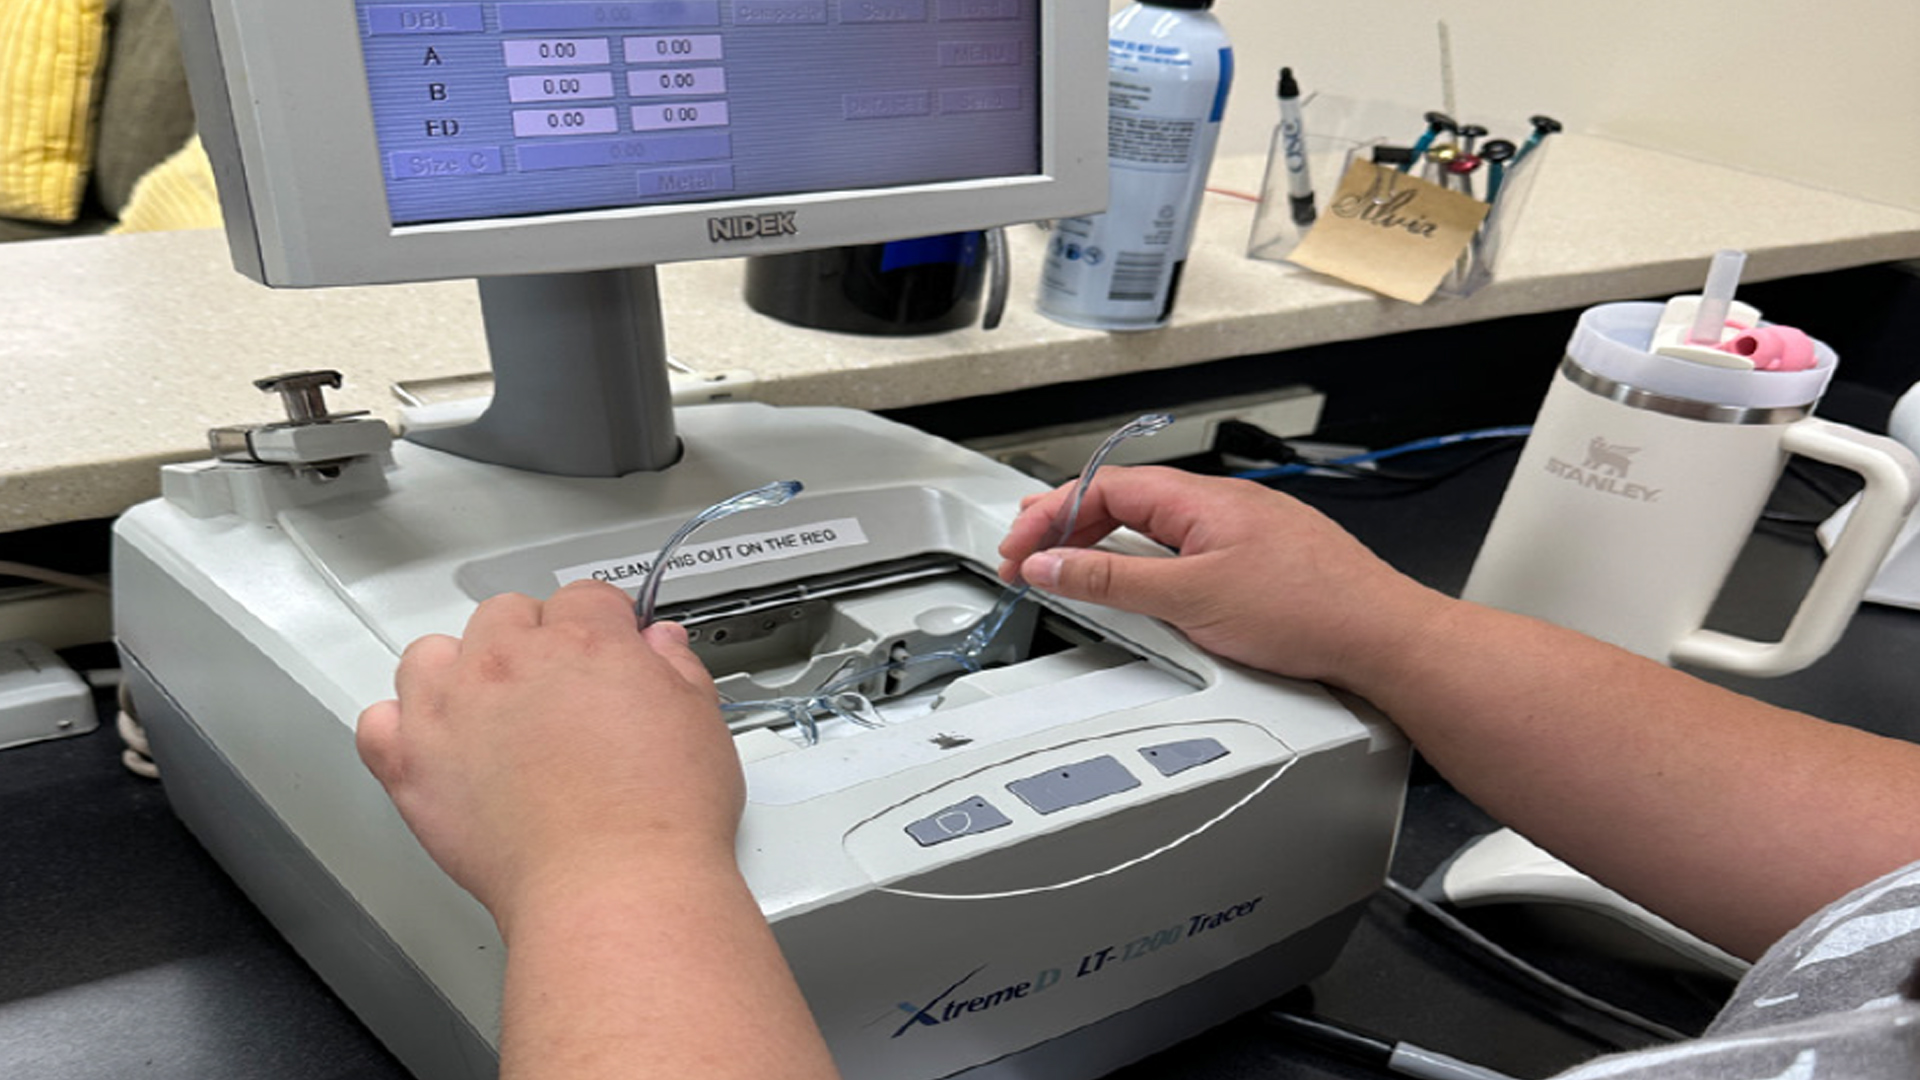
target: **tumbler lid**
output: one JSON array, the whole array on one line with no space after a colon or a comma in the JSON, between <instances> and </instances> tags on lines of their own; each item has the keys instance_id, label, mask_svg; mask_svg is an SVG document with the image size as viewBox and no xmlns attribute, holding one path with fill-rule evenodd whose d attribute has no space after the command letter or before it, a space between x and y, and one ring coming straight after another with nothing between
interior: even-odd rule
<instances>
[{"instance_id":1,"label":"tumbler lid","mask_svg":"<svg viewBox=\"0 0 1920 1080\"><path fill-rule=\"evenodd\" d=\"M1814 405L1822 395L1837 365L1837 355L1827 344L1815 340L1815 366L1801 371L1743 370L1713 366L1649 351L1664 305L1650 302L1606 303L1583 311L1568 345L1568 357L1591 373L1632 388L1706 404L1753 409L1797 408Z\"/></svg>"}]
</instances>

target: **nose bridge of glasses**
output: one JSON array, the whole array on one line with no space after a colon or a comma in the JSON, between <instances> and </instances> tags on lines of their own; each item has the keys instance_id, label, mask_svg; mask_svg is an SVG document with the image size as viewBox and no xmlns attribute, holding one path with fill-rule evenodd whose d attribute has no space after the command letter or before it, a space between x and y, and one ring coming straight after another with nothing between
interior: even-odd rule
<instances>
[{"instance_id":1,"label":"nose bridge of glasses","mask_svg":"<svg viewBox=\"0 0 1920 1080\"><path fill-rule=\"evenodd\" d=\"M818 721L833 716L859 727L885 726L879 704L998 665L1014 665L1029 659L1040 615L1024 584L1000 589L987 577L954 572L889 581L883 588L838 590L830 597L802 598L689 624L695 650L711 671L736 731L787 721L810 743L819 740ZM1059 525L1062 540L1071 535L1082 499L1108 455L1125 440L1155 434L1173 421L1167 414L1146 414L1114 431L1090 457ZM754 502L759 493L744 493L708 513ZM641 610L652 611L648 595Z\"/></svg>"},{"instance_id":2,"label":"nose bridge of glasses","mask_svg":"<svg viewBox=\"0 0 1920 1080\"><path fill-rule=\"evenodd\" d=\"M862 593L794 602L769 611L702 622L691 627L695 650L716 674L716 683L724 698L736 702L816 696L829 690L856 691L876 700L891 698L969 667L1015 660L1032 632L1033 612L1006 612L997 606L1000 596L990 585L970 574L956 573ZM976 642L971 636L986 622L1007 624L991 640Z\"/></svg>"}]
</instances>

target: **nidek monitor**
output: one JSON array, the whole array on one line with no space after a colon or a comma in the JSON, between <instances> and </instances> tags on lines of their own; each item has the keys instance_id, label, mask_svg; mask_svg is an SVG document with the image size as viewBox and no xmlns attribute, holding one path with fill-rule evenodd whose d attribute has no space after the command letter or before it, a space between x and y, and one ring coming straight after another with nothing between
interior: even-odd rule
<instances>
[{"instance_id":1,"label":"nidek monitor","mask_svg":"<svg viewBox=\"0 0 1920 1080\"><path fill-rule=\"evenodd\" d=\"M1046 218L1099 207L1105 200L1104 48L1099 0L492 0L312 0L300 3L179 0L201 130L216 167L237 266L273 286L331 285L589 270L893 239Z\"/></svg>"},{"instance_id":2,"label":"nidek monitor","mask_svg":"<svg viewBox=\"0 0 1920 1080\"><path fill-rule=\"evenodd\" d=\"M470 425L414 435L417 440L463 456L551 474L607 476L664 468L678 458L653 265L930 235L1086 211L1106 199L1099 0L498 0L489 3L356 0L262 3L245 0L177 0L200 128L213 161L235 266L268 285L301 287L478 277L496 390L489 412Z\"/></svg>"}]
</instances>

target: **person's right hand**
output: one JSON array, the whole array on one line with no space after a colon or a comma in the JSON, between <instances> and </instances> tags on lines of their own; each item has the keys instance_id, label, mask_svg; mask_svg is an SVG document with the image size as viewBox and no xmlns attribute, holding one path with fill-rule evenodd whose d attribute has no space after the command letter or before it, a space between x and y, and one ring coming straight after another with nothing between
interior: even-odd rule
<instances>
[{"instance_id":1,"label":"person's right hand","mask_svg":"<svg viewBox=\"0 0 1920 1080\"><path fill-rule=\"evenodd\" d=\"M639 630L631 602L619 589L595 581L561 587L546 602L510 593L479 604L462 637L428 636L407 649L396 675L397 699L372 704L361 716L356 739L362 757L434 860L505 924L521 897L560 887L697 871L736 874L733 843L745 793L740 765L707 672L688 647L685 631L670 622Z\"/></svg>"},{"instance_id":2,"label":"person's right hand","mask_svg":"<svg viewBox=\"0 0 1920 1080\"><path fill-rule=\"evenodd\" d=\"M833 1060L735 857L745 793L741 764L711 680L679 626L661 621L640 630L630 597L611 585L582 580L562 587L545 600L505 593L480 603L461 638L430 635L409 646L396 673L397 699L374 703L360 715L358 750L429 855L492 913L506 944L499 1043L501 1080L638 1080L657 1078L833 1080ZM752 1017L751 1037L742 1038L737 1017Z\"/></svg>"},{"instance_id":3,"label":"person's right hand","mask_svg":"<svg viewBox=\"0 0 1920 1080\"><path fill-rule=\"evenodd\" d=\"M1369 662L1436 629L1436 620L1452 601L1399 574L1338 526L1308 506L1251 482L1205 477L1166 468L1115 468L1102 469L1085 497L1073 535L1046 549L1071 497L1073 484L1027 500L1001 546L1003 580L1020 580L1061 597L1106 605L1162 619L1185 633L1195 644L1217 655L1279 674L1325 681L1362 691ZM1120 554L1087 548L1120 526L1129 527L1177 552L1172 558Z\"/></svg>"}]
</instances>

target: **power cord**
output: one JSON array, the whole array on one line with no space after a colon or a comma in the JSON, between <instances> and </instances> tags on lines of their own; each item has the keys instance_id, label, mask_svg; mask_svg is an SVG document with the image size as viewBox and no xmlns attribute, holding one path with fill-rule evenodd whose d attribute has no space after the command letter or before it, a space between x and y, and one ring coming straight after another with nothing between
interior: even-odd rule
<instances>
[{"instance_id":1,"label":"power cord","mask_svg":"<svg viewBox=\"0 0 1920 1080\"><path fill-rule=\"evenodd\" d=\"M124 766L137 775L155 780L160 776L144 729L138 722L128 686L121 672L115 669L88 672L87 681L97 688L114 687L117 702L116 731L125 745L121 758ZM0 560L0 577L13 577L83 592L111 595L111 586L92 578L8 560Z\"/></svg>"},{"instance_id":2,"label":"power cord","mask_svg":"<svg viewBox=\"0 0 1920 1080\"><path fill-rule=\"evenodd\" d=\"M1387 879L1386 886L1388 891L1521 976L1547 990L1590 1010L1666 1041L1681 1041L1691 1038L1686 1033L1599 998L1547 973L1494 942L1431 900L1397 880Z\"/></svg>"},{"instance_id":3,"label":"power cord","mask_svg":"<svg viewBox=\"0 0 1920 1080\"><path fill-rule=\"evenodd\" d=\"M1263 1018L1294 1039L1355 1059L1388 1073L1426 1080L1514 1080L1507 1074L1413 1044L1320 1016L1283 998ZM1670 1043L1689 1039L1685 1033L1591 995L1539 969L1483 935L1417 891L1389 877L1384 889L1508 968L1547 991L1597 1013Z\"/></svg>"},{"instance_id":4,"label":"power cord","mask_svg":"<svg viewBox=\"0 0 1920 1080\"><path fill-rule=\"evenodd\" d=\"M110 587L92 578L44 568L14 561L0 560L0 577L13 577L80 591L100 593L110 593Z\"/></svg>"},{"instance_id":5,"label":"power cord","mask_svg":"<svg viewBox=\"0 0 1920 1080\"><path fill-rule=\"evenodd\" d=\"M1391 447L1327 459L1313 458L1300 452L1291 442L1249 422L1229 419L1216 428L1215 450L1225 455L1273 462L1273 466L1234 473L1237 478L1268 482L1283 478L1318 473L1328 473L1392 482L1415 490L1441 482L1505 450L1531 432L1530 426L1493 427L1416 440ZM1489 441L1497 443L1481 453L1437 472L1402 472L1378 467L1381 461L1477 441Z\"/></svg>"},{"instance_id":6,"label":"power cord","mask_svg":"<svg viewBox=\"0 0 1920 1080\"><path fill-rule=\"evenodd\" d=\"M1265 1013L1266 1020L1300 1041L1345 1055L1390 1073L1427 1080L1515 1080L1510 1075L1407 1042L1396 1040L1322 1017L1305 1015L1282 1008Z\"/></svg>"},{"instance_id":7,"label":"power cord","mask_svg":"<svg viewBox=\"0 0 1920 1080\"><path fill-rule=\"evenodd\" d=\"M159 779L160 771L152 756L150 744L143 726L138 721L128 683L120 678L116 690L118 709L116 716L116 730L125 745L121 755L122 765L135 774L150 779Z\"/></svg>"}]
</instances>

